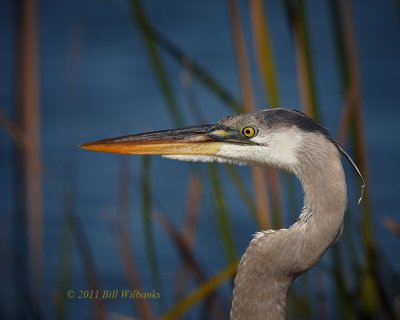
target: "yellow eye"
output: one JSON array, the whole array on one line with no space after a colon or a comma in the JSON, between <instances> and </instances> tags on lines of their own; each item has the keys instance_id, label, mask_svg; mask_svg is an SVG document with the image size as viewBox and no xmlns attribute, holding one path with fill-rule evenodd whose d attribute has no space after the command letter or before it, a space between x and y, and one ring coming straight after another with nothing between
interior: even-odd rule
<instances>
[{"instance_id":1,"label":"yellow eye","mask_svg":"<svg viewBox=\"0 0 400 320\"><path fill-rule=\"evenodd\" d=\"M256 131L253 127L247 126L242 129L242 133L245 137L250 138L254 137L256 133Z\"/></svg>"}]
</instances>

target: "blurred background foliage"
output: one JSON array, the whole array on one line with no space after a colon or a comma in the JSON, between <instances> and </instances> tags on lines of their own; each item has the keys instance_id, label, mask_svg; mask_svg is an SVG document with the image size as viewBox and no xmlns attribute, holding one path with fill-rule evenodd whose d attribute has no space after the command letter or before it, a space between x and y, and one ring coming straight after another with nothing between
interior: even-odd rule
<instances>
[{"instance_id":1,"label":"blurred background foliage","mask_svg":"<svg viewBox=\"0 0 400 320\"><path fill-rule=\"evenodd\" d=\"M227 1L72 1L4 0L1 4L0 107L1 187L0 220L0 319L74 318L113 319L228 319L233 279L238 261L253 233L260 229L287 227L294 222L301 207L302 195L298 182L291 176L267 168L238 168L233 166L186 164L148 157L132 158L82 152L75 146L93 139L149 130L212 122L228 114L282 106L298 108L323 123L354 157L368 183L363 202L357 207L359 184L357 176L346 166L349 188L349 205L343 235L316 267L296 280L288 295L288 319L400 319L400 224L398 198L398 164L400 159L399 122L400 45L399 40L400 16L399 1L367 2L337 0ZM129 289L160 293L159 299L68 299L67 291Z\"/></svg>"}]
</instances>

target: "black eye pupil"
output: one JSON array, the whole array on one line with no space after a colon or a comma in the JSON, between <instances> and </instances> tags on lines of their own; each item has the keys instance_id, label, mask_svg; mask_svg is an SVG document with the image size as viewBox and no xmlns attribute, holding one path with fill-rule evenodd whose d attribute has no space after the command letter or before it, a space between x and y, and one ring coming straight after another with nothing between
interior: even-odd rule
<instances>
[{"instance_id":1,"label":"black eye pupil","mask_svg":"<svg viewBox=\"0 0 400 320\"><path fill-rule=\"evenodd\" d=\"M248 128L246 131L246 134L250 134L250 130Z\"/></svg>"}]
</instances>

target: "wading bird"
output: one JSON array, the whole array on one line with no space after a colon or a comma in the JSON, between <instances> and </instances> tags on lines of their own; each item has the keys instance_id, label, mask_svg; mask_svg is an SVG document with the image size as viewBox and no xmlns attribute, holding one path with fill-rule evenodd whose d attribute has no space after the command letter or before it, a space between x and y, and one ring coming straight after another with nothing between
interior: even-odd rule
<instances>
[{"instance_id":1,"label":"wading bird","mask_svg":"<svg viewBox=\"0 0 400 320\"><path fill-rule=\"evenodd\" d=\"M340 235L346 206L347 192L345 177L340 156L344 155L358 173L362 181L362 192L365 183L358 169L350 157L328 133L325 128L301 112L287 109L268 109L256 112L229 116L212 125L204 125L124 136L83 144L82 148L95 151L128 154L158 154L167 158L188 161L215 162L245 164L283 169L297 176L301 183L304 194L304 205L297 221L287 229L261 231L256 233L241 259L235 279L231 315L231 319L285 319L285 314L287 290L295 278L315 265L326 251Z\"/></svg>"}]
</instances>

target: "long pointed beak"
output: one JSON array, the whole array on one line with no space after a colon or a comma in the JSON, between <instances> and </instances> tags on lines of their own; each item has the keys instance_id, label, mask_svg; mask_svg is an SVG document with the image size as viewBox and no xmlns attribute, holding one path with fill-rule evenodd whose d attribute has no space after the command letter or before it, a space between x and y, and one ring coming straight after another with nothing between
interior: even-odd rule
<instances>
[{"instance_id":1,"label":"long pointed beak","mask_svg":"<svg viewBox=\"0 0 400 320\"><path fill-rule=\"evenodd\" d=\"M217 136L211 134L215 128L215 125L204 125L171 130L167 130L138 134L119 137L96 141L80 145L83 149L102 152L125 154L179 155L215 155L220 148L223 142L218 140Z\"/></svg>"}]
</instances>

